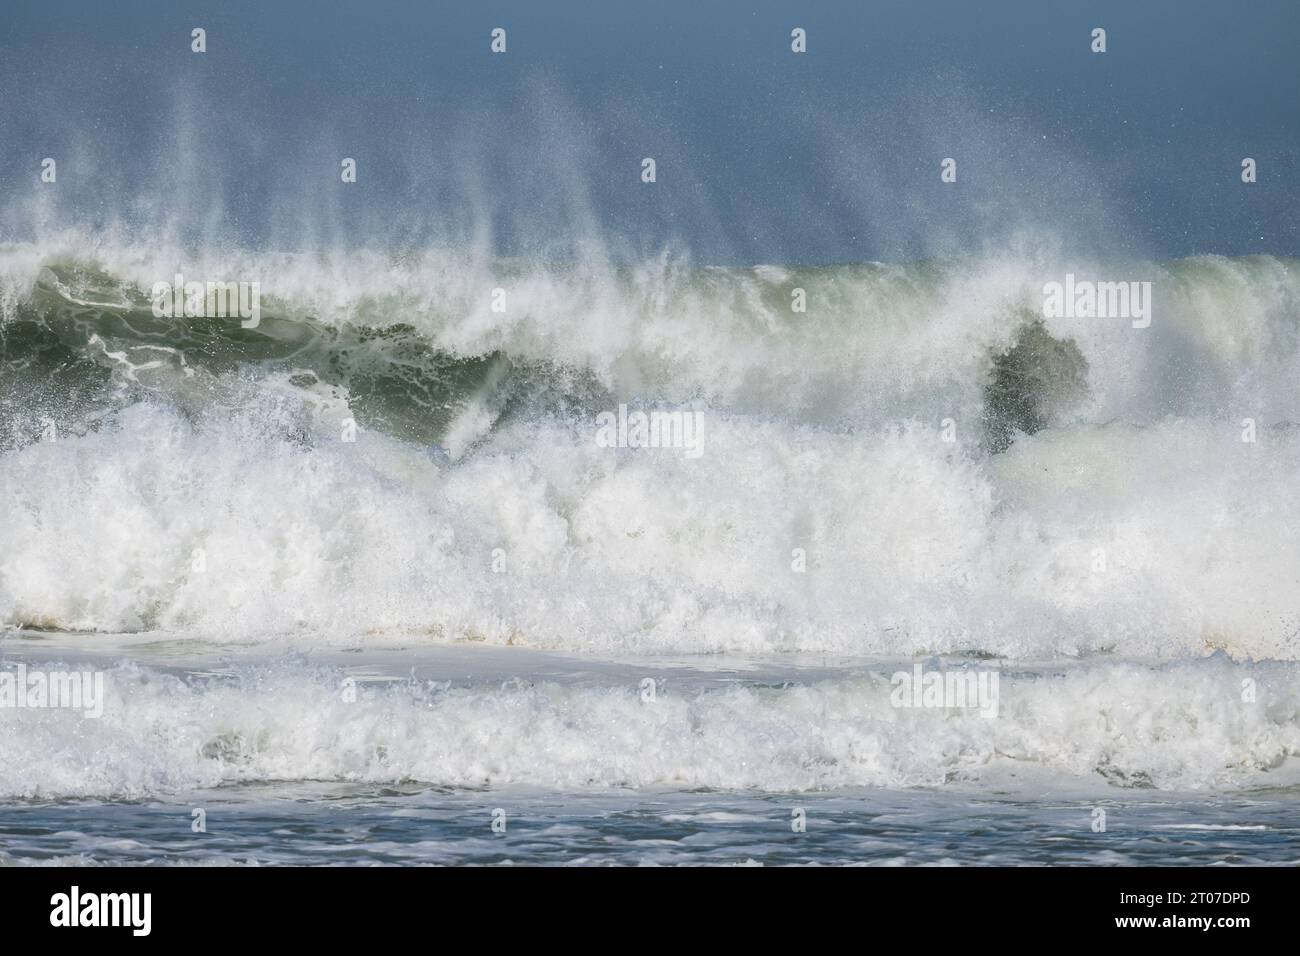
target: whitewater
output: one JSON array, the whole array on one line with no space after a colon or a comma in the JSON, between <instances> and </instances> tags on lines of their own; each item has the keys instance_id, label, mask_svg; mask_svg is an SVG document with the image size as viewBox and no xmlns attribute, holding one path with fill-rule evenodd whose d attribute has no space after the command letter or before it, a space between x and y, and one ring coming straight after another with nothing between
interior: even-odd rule
<instances>
[{"instance_id":1,"label":"whitewater","mask_svg":"<svg viewBox=\"0 0 1300 956\"><path fill-rule=\"evenodd\" d=\"M1300 707L1300 281L1296 260L1264 256L1082 262L1027 250L907 264L711 267L674 252L629 264L594 254L571 260L499 259L452 246L342 254L147 247L68 234L0 246L0 646L4 666L97 667L107 678L104 717L0 708L0 798L48 823L90 800L98 809L56 841L4 851L15 859L187 860L184 838L160 831L105 852L98 838L149 805L170 808L184 831L189 806L223 805L236 832L204 861L320 861L341 819L357 822L342 859L679 862L682 833L694 834L702 861L1000 862L1222 859L1224 832L1241 860L1294 863ZM892 707L890 676L918 662L931 669L1000 671L999 715ZM1043 287L1068 275L1150 281L1152 323L1044 315ZM148 290L176 274L261 283L261 322L155 315ZM699 415L702 450L610 446L597 440L599 417L624 407ZM791 807L826 821L846 805L873 807L880 823L789 846ZM285 803L322 798L320 831L276 843ZM495 806L516 814L530 838L502 856L486 826ZM1088 843L1098 806L1136 843ZM1007 808L1032 816L1044 835L1009 847ZM895 824L911 813L935 842L900 843ZM390 814L419 816L425 828L388 833ZM480 806L483 827L465 830L466 805ZM1046 829L1078 831L1058 846Z\"/></svg>"}]
</instances>

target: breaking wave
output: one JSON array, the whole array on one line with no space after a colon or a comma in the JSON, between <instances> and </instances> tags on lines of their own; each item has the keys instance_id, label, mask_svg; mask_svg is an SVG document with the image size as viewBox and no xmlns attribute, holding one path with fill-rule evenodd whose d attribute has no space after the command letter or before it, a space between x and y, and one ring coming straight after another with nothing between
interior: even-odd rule
<instances>
[{"instance_id":1,"label":"breaking wave","mask_svg":"<svg viewBox=\"0 0 1300 956\"><path fill-rule=\"evenodd\" d=\"M1110 652L1140 659L1212 654L1293 660L1300 656L1300 309L1296 262L1266 257L1101 265L1016 257L900 265L703 269L669 255L637 266L485 260L441 249L332 256L211 253L192 257L72 243L0 247L0 501L0 620L9 626L113 632L166 630L205 639L351 641L467 640L603 653L978 653L1025 659ZM1042 318L1043 284L1069 273L1153 282L1153 321ZM259 282L262 318L254 329L234 319L155 317L148 291L177 272L202 280ZM620 406L698 411L705 444L698 460L671 448L605 448L594 440L596 416Z\"/></svg>"}]
</instances>

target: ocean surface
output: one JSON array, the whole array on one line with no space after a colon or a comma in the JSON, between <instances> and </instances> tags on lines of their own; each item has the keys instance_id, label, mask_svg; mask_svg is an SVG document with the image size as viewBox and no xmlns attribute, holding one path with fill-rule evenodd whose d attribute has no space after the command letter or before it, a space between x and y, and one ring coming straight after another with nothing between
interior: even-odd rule
<instances>
[{"instance_id":1,"label":"ocean surface","mask_svg":"<svg viewBox=\"0 0 1300 956\"><path fill-rule=\"evenodd\" d=\"M1296 261L1207 257L1124 266L1160 289L1153 320L1043 318L1039 296L1057 264L1000 260L805 269L499 265L485 275L445 252L366 261L350 274L306 256L212 267L211 274L264 274L260 322L156 317L142 289L157 263L9 245L0 254L5 280L0 407L0 610L5 670L103 674L101 714L65 707L0 707L0 788L5 859L122 862L1296 862L1300 734L1300 428ZM697 413L699 447L603 447L597 422L620 405ZM995 707L898 705L895 674L997 672ZM505 283L514 291L505 314L474 291ZM792 287L817 304L805 315L787 308Z\"/></svg>"},{"instance_id":2,"label":"ocean surface","mask_svg":"<svg viewBox=\"0 0 1300 956\"><path fill-rule=\"evenodd\" d=\"M1067 11L1039 2L726 3L646 7L598 2L468 4L140 3L8 1L0 12L0 864L1300 864L1300 168L1297 4L1098 3ZM1107 309L1050 308L1048 289L1105 286ZM158 285L196 283L199 297L158 295ZM490 50L493 28L508 30L508 52Z\"/></svg>"},{"instance_id":3,"label":"ocean surface","mask_svg":"<svg viewBox=\"0 0 1300 956\"><path fill-rule=\"evenodd\" d=\"M146 638L96 640L92 655L83 635L26 635L9 639L5 663L58 662L51 669L105 669L112 690L101 719L26 711L6 743L0 863L44 865L792 865L1295 865L1300 793L1294 766L1262 767L1277 754L1239 742L1196 743L1189 736L1216 711L1197 706L1241 670L1222 660L1166 669L1108 663L1014 668L1001 701L1019 715L1009 728L977 716L898 719L884 703L885 663L841 660L591 660L513 648L455 647L275 654ZM1145 681L1157 699L1147 708L1129 704ZM658 685L653 702L640 692L647 676ZM360 688L355 700L343 699L349 678ZM1146 725L1142 742L1118 742Z\"/></svg>"}]
</instances>

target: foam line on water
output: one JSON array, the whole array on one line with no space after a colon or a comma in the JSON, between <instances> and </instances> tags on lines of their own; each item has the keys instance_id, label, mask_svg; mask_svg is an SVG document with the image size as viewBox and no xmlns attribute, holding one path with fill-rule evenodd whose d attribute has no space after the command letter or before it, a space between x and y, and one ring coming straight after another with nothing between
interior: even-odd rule
<instances>
[{"instance_id":1,"label":"foam line on water","mask_svg":"<svg viewBox=\"0 0 1300 956\"><path fill-rule=\"evenodd\" d=\"M1105 788L1234 789L1295 785L1300 743L1296 664L1239 665L1220 657L1159 667L1112 661L1047 675L1005 670L996 718L974 712L899 708L891 705L889 671L864 671L812 683L662 685L649 703L635 682L357 683L355 701L344 694L344 672L287 661L242 667L226 678L187 678L124 663L106 672L107 702L99 720L57 710L0 710L0 795L39 798L106 796L138 798L242 782L305 780L434 784L455 787L524 785L561 789L668 787L800 792L848 787L1040 786L1044 780ZM1241 692L1246 678L1255 681L1250 701Z\"/></svg>"}]
</instances>

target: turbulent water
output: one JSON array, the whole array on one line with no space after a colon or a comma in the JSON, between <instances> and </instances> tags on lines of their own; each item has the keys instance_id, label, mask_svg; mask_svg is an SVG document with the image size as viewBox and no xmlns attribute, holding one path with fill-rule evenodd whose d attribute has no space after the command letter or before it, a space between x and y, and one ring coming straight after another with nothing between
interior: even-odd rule
<instances>
[{"instance_id":1,"label":"turbulent water","mask_svg":"<svg viewBox=\"0 0 1300 956\"><path fill-rule=\"evenodd\" d=\"M539 830L576 833L565 858L659 859L693 814L720 812L702 859L742 862L790 836L790 806L829 807L855 793L890 820L892 794L922 788L919 829L979 845L992 821L966 801L1067 793L1039 822L1079 828L1079 846L983 847L988 860L1107 859L1117 844L1085 845L1093 808L1122 800L1145 827L1250 835L1246 843L1181 843L1156 860L1295 860L1300 703L1300 263L1269 257L1078 263L1026 255L894 265L712 269L669 255L638 265L491 260L446 249L325 256L215 252L199 257L73 242L0 246L0 595L6 667L96 664L109 687L104 714L0 710L0 797L12 801L163 801L188 831L187 794L214 792L256 817L263 787L325 786L353 816L438 813L481 796L483 833L465 837L463 859L549 859ZM999 715L892 707L890 675L914 664L998 668ZM1152 282L1153 321L1145 329L1124 318L1043 318L1043 285L1069 274ZM188 278L260 282L261 320L155 317L149 289L181 270ZM620 408L699 413L700 450L602 446L597 417ZM951 848L901 849L893 835L845 826L807 859L941 862L965 857ZM534 841L491 850L488 811L517 806ZM161 837L121 851L124 860L186 854ZM576 823L535 794L565 794L596 809ZM598 820L641 813L610 846ZM698 790L739 794L709 811L685 796ZM75 838L18 857L88 853ZM427 829L390 837L415 856ZM1167 792L1134 810L1134 790Z\"/></svg>"}]
</instances>

